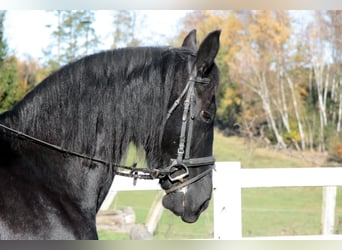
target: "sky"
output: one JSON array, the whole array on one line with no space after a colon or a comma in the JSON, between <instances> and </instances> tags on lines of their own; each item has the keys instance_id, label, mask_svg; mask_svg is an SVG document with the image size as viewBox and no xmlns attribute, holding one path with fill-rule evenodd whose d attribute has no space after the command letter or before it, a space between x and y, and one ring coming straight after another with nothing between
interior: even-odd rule
<instances>
[{"instance_id":1,"label":"sky","mask_svg":"<svg viewBox=\"0 0 342 250\"><path fill-rule=\"evenodd\" d=\"M43 54L42 50L48 46L51 38L50 35L53 30L52 26L55 24L55 20L54 15L43 10L9 10L6 15L5 26L5 38L9 46L10 52L14 54L19 58L24 59L31 57L38 60L43 58ZM145 27L138 31L138 37L143 40L143 45L167 45L168 39L172 35L176 33L179 23L180 18L186 15L187 10L152 10L148 11L140 11L147 17ZM93 24L97 34L101 37L102 43L99 50L109 49L112 43L112 39L109 34L113 29L110 11L106 10L98 10L96 16L96 22Z\"/></svg>"},{"instance_id":2,"label":"sky","mask_svg":"<svg viewBox=\"0 0 342 250\"><path fill-rule=\"evenodd\" d=\"M42 10L8 10L6 14L5 27L5 37L9 46L10 53L15 55L22 60L26 60L32 58L41 63L44 63L43 49L46 49L52 41L50 33L54 30L53 26L58 22L53 13ZM138 15L143 15L147 17L141 28L137 29L137 37L142 41L142 45L155 45L157 46L168 45L171 37L176 34L180 24L180 19L190 12L189 10L140 10ZM113 29L112 20L112 13L108 10L96 10L96 21L93 26L102 43L97 50L105 50L110 48L112 44L112 33ZM307 23L310 19L309 11L296 10L290 13L301 23Z\"/></svg>"}]
</instances>

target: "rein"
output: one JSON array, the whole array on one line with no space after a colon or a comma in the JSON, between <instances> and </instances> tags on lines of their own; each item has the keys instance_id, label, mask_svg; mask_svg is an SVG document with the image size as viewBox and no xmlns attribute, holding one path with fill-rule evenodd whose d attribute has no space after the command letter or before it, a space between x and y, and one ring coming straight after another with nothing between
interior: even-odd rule
<instances>
[{"instance_id":1,"label":"rein","mask_svg":"<svg viewBox=\"0 0 342 250\"><path fill-rule=\"evenodd\" d=\"M132 166L128 166L117 164L107 161L93 157L87 156L87 155L71 151L64 149L61 147L44 141L36 138L14 129L8 127L0 123L0 127L16 135L20 139L24 139L30 141L34 143L54 150L58 152L62 153L66 156L73 156L91 161L92 162L98 163L112 167L116 170L115 174L127 177L132 177L136 183L136 179L150 179L163 178L168 174L160 169L137 168L135 162ZM117 170L120 169L128 170L129 171L122 172ZM139 174L140 171L143 174Z\"/></svg>"},{"instance_id":2,"label":"rein","mask_svg":"<svg viewBox=\"0 0 342 250\"><path fill-rule=\"evenodd\" d=\"M171 159L171 162L169 166L163 169L137 168L135 163L131 166L117 164L76 152L67 150L61 147L36 138L24 133L1 124L0 127L1 128L15 135L20 139L24 139L31 142L51 149L64 154L66 156L73 156L93 162L102 164L110 167L114 169L116 175L133 178L133 185L135 185L138 179L152 180L155 179L161 179L168 177L171 182L181 182L165 191L168 194L176 191L184 187L201 179L210 173L214 169L215 159L213 156L194 158L190 158L190 149L193 132L193 123L195 116L194 106L196 101L196 96L194 90L194 83L208 84L210 79L196 76L196 67L191 72L190 77L184 89L180 95L176 100L167 113L165 122L168 120L173 112L178 106L185 95L183 115L182 116L182 123L178 149L176 159ZM209 168L192 178L187 180L183 180L189 175L189 168L195 168L202 166L209 166ZM171 175L180 170L182 173L175 176ZM189 60L189 70L191 65Z\"/></svg>"}]
</instances>

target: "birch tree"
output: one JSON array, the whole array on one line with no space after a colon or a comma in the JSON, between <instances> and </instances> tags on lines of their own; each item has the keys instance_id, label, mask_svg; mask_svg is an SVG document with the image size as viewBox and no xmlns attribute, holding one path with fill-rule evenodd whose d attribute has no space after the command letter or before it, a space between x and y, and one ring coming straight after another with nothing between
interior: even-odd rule
<instances>
[{"instance_id":1,"label":"birch tree","mask_svg":"<svg viewBox=\"0 0 342 250\"><path fill-rule=\"evenodd\" d=\"M328 54L326 38L326 29L324 17L322 12L316 11L314 20L308 25L307 32L307 45L310 53L309 64L313 75L313 79L312 79L314 87L313 90L317 98L317 102L319 118L319 147L320 151L326 151L325 134L325 129L328 125L327 104L328 93L330 86L330 76L329 65L327 64Z\"/></svg>"},{"instance_id":2,"label":"birch tree","mask_svg":"<svg viewBox=\"0 0 342 250\"><path fill-rule=\"evenodd\" d=\"M280 148L286 148L286 145L278 125L277 124L276 112L279 112L285 128L289 131L288 116L285 88L279 85L284 83L280 80L280 70L279 59L282 55L281 51L289 36L289 30L286 25L282 25L278 19L280 12L268 11L263 11L249 12L245 29L246 33L241 42L242 44L240 51L230 63L231 69L238 81L245 85L259 97L262 103L262 107L269 127L273 132L277 143Z\"/></svg>"},{"instance_id":3,"label":"birch tree","mask_svg":"<svg viewBox=\"0 0 342 250\"><path fill-rule=\"evenodd\" d=\"M330 31L329 34L329 40L331 44L332 53L332 57L333 69L332 67L333 75L333 89L332 93L335 100L337 104L337 109L336 128L337 132L341 132L342 118L342 10L331 10L326 12L329 18L328 25Z\"/></svg>"}]
</instances>

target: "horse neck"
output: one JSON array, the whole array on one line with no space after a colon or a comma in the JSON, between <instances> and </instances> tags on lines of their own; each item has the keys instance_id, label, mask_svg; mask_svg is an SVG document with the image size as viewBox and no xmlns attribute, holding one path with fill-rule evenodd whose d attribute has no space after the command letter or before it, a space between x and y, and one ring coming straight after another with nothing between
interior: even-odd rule
<instances>
[{"instance_id":1,"label":"horse neck","mask_svg":"<svg viewBox=\"0 0 342 250\"><path fill-rule=\"evenodd\" d=\"M144 68L145 73L153 71L153 74L126 74L124 79L119 79L108 73L95 75L88 72L90 70L80 65L73 65L78 68L77 74L72 74L75 68L68 67L49 77L34 90L27 95L13 110L3 115L1 119L6 125L37 138L71 151L85 154L91 157L101 158L108 161L119 162L126 151L131 140L138 146L144 147L147 153L147 159L152 165L158 162L160 155L160 142L163 132L163 127L173 85L174 74L173 70L163 73L154 71L150 68ZM105 166L94 167L90 161L67 157L65 160L59 152L41 153L39 149L36 153L31 152L25 156L37 161L41 164L32 172L41 182L46 183L52 182L56 184L54 188L56 193L70 195L71 200L76 193L83 204L94 204L95 199L98 208L108 190L113 177L112 169ZM50 168L50 170L39 172L41 167ZM109 68L103 64L103 68ZM46 172L51 176L45 176Z\"/></svg>"},{"instance_id":2,"label":"horse neck","mask_svg":"<svg viewBox=\"0 0 342 250\"><path fill-rule=\"evenodd\" d=\"M105 161L110 159L113 146L108 138L113 134L104 124L108 124L107 114L99 112L102 107L94 103L101 98L97 97L94 89L92 95L83 90L81 85L70 82L66 84L61 84L66 78L62 75L52 75L43 82L11 110L1 115L0 122L7 126L54 145L59 146L67 150L85 154L91 157L103 158ZM11 166L11 173L21 179L25 179L26 182L43 186L52 194L67 200L72 200L92 211L97 210L112 181L113 175L113 170L105 166L94 166L91 162L70 156L66 157L59 152L31 142L17 139L14 135L8 145L11 145L11 150L17 158L16 163ZM94 100L93 104L90 100Z\"/></svg>"},{"instance_id":3,"label":"horse neck","mask_svg":"<svg viewBox=\"0 0 342 250\"><path fill-rule=\"evenodd\" d=\"M104 127L104 123L109 121L108 111L111 107L104 107L112 104L105 105L103 98L105 90L98 89L91 81L93 79L81 79L82 75L86 75L84 67L72 74L73 69L67 67L47 78L31 92L6 115L8 124L13 128L36 138L72 151L79 151L90 154L96 154L89 149L98 146L111 131Z\"/></svg>"},{"instance_id":4,"label":"horse neck","mask_svg":"<svg viewBox=\"0 0 342 250\"><path fill-rule=\"evenodd\" d=\"M0 163L0 167L8 168L12 175L25 182L44 187L43 191L48 193L64 203L70 203L72 207L78 211L86 211L92 214L98 210L113 180L113 170L107 166L103 165L94 165L89 161L76 157L65 155L52 149L36 144L32 142L19 139L15 136L10 138L0 133L0 144L8 145L9 153L15 157L15 164L11 164L9 168ZM30 103L26 105L24 100L19 106L10 111L3 114L0 118L0 122L8 126L55 145L63 147L64 138L55 137L54 132L42 133L38 130L33 130L41 125L32 123L32 127L25 125L26 120L32 110L29 108L39 109ZM106 159L105 154L98 157L94 154L101 151L96 148L99 141L95 141L95 145L88 146L96 149L89 149L88 152L83 152L84 146L79 148L80 150L74 149L75 152L85 153L92 157L102 158ZM53 124L43 118L47 117L38 112L36 117L37 121L41 119L47 130ZM49 113L51 116L58 115L58 110ZM39 96L38 98L43 100L48 97ZM64 144L66 150L74 150L69 148ZM57 131L63 128L56 127Z\"/></svg>"},{"instance_id":5,"label":"horse neck","mask_svg":"<svg viewBox=\"0 0 342 250\"><path fill-rule=\"evenodd\" d=\"M81 61L68 66L49 77L30 93L15 107L9 116L11 127L37 138L59 146L65 149L118 162L126 152L128 145L132 141L138 146L145 148L148 161L155 162L160 154L160 139L162 135L164 122L171 91L173 87L174 72L167 67L167 72L162 73L158 63L151 63L148 67L144 64L133 67L127 66L123 77L118 77L121 73L122 69L115 71L115 65L102 65L96 64L96 68L103 71L93 72L93 66L88 68L85 62Z\"/></svg>"}]
</instances>

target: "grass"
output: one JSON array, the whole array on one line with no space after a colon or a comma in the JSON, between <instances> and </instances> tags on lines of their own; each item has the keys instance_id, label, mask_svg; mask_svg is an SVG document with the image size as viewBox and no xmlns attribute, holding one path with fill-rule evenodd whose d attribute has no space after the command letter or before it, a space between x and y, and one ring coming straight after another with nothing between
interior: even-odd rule
<instances>
[{"instance_id":1,"label":"grass","mask_svg":"<svg viewBox=\"0 0 342 250\"><path fill-rule=\"evenodd\" d=\"M244 189L242 195L243 209L242 213L243 231L244 236L301 235L312 234L320 234L320 224L322 197L322 188L316 187L298 188L294 188L262 188ZM240 138L234 137L225 137L216 130L214 144L214 155L218 161L240 161L243 168L291 167L310 167L317 166L323 161L321 156L313 154L307 154L303 157L285 152L263 148L259 148L252 142L247 142ZM212 201L209 207L195 224L188 224L183 222L169 211L165 209L155 234L155 239L178 239L209 238L213 238L213 204ZM144 223L152 203L159 191L137 191L135 192L119 192L112 204L111 209L119 209L129 206L133 208L136 214L136 223ZM342 195L340 189L337 198L336 220L335 229L336 233L342 233ZM99 231L100 239L129 239L128 235L114 233L106 231ZM137 159L131 153L128 157L128 161L132 162Z\"/></svg>"},{"instance_id":2,"label":"grass","mask_svg":"<svg viewBox=\"0 0 342 250\"><path fill-rule=\"evenodd\" d=\"M183 222L177 217L167 210L164 210L162 217L154 236L155 238L160 240L165 239L180 239L203 238L212 238L213 232L213 205L211 203L208 209L203 213L198 221L194 224L188 224ZM128 206L133 208L136 215L136 224L141 224L145 223L151 205L153 201L158 194L159 191L127 191L123 192L119 192L115 198L110 208L114 210L121 209ZM108 231L99 231L99 237L103 240L122 239L122 234L112 233ZM129 238L127 234L127 239Z\"/></svg>"},{"instance_id":3,"label":"grass","mask_svg":"<svg viewBox=\"0 0 342 250\"><path fill-rule=\"evenodd\" d=\"M320 234L321 193L321 188L313 187L315 188L270 188L248 189L243 190L243 209L242 213L243 223L243 236L261 236L284 235L295 235Z\"/></svg>"},{"instance_id":4,"label":"grass","mask_svg":"<svg viewBox=\"0 0 342 250\"><path fill-rule=\"evenodd\" d=\"M310 154L308 153L303 156L299 155L294 152L288 151L286 152L273 149L258 147L255 142L249 142L241 138L237 137L224 137L221 133L216 131L215 133L214 146L214 154L218 162L219 161L236 161L241 162L242 168L267 168L274 167L278 168L295 167L308 167L317 166L317 163L321 162L318 155Z\"/></svg>"}]
</instances>

